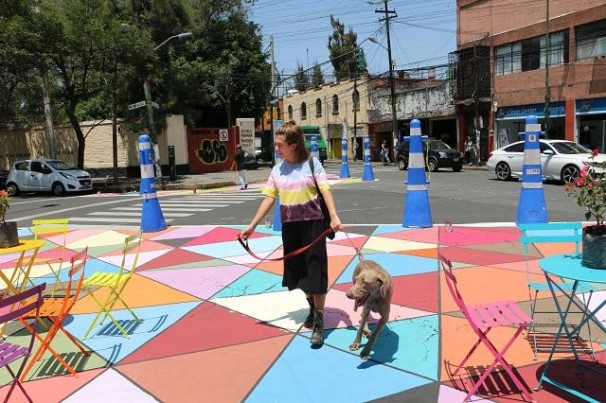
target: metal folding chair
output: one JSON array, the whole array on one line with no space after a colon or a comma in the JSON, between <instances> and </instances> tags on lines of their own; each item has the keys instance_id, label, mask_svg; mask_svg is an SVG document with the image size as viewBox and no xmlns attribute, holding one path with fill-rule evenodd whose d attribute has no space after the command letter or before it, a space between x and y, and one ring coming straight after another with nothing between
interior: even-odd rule
<instances>
[{"instance_id":1,"label":"metal folding chair","mask_svg":"<svg viewBox=\"0 0 606 403\"><path fill-rule=\"evenodd\" d=\"M118 272L96 272L84 281L83 285L85 289L99 306L99 310L85 334L83 339L87 338L94 327L98 324L103 324L108 317L122 335L128 338L129 336L127 329L115 319L111 312L117 302L121 302L137 323L142 322L122 297L122 293L135 272L139 255L141 238L140 234L125 238L122 254L122 261ZM103 300L97 297L96 292L100 289L106 289L108 293L107 297Z\"/></svg>"},{"instance_id":2,"label":"metal folding chair","mask_svg":"<svg viewBox=\"0 0 606 403\"><path fill-rule=\"evenodd\" d=\"M65 360L51 345L56 335L61 331L83 354L87 356L91 354L71 333L64 328L64 323L78 299L82 286L85 263L86 265L88 247L70 258L70 265L67 282L64 296L44 297L43 302L38 315L33 315L33 312L28 312L20 316L20 322L31 332L35 332L34 327L27 321L35 318L40 325L47 327L47 331L43 336L39 334L35 335L36 339L41 343L20 378L23 381L29 372L37 362L47 351L68 371L73 375L77 375L75 369L69 364ZM50 325L46 326L44 319L50 320Z\"/></svg>"},{"instance_id":3,"label":"metal folding chair","mask_svg":"<svg viewBox=\"0 0 606 403\"><path fill-rule=\"evenodd\" d=\"M37 333L37 324L32 328L31 337L27 346L11 343L5 340L0 340L0 367L5 367L9 373L12 379L12 383L5 398L5 402L9 401L12 394L17 385L29 402L32 402L32 398L28 395L20 381L20 377L31 353ZM3 325L18 318L26 313L33 313L37 319L43 302L42 293L47 284L42 284L29 289L15 295L9 296L0 300L0 312L10 311L0 315L0 324ZM9 365L18 359L22 359L21 365L15 373ZM19 308L13 309L16 305Z\"/></svg>"},{"instance_id":4,"label":"metal folding chair","mask_svg":"<svg viewBox=\"0 0 606 403\"><path fill-rule=\"evenodd\" d=\"M531 245L535 244L560 243L575 243L575 253L580 253L580 245L582 241L582 223L578 222L544 223L519 224L518 227L522 233L520 241L524 248L526 259L527 282L531 304L531 317L533 321L529 327L529 331L532 338L533 351L536 357L538 352L551 352L553 343L551 339L544 342L537 341L537 327L542 327L541 336L553 337L556 333L555 329L559 328L559 322L550 324L543 321L537 320L537 314L549 314L554 315L558 313L555 307L551 310L537 310L537 301L539 292L550 293L549 284L544 281L531 281L529 266L529 253ZM589 283L579 283L576 290L576 295L580 294L582 302L586 307L590 302L595 288ZM587 327L589 343L585 343L580 337L576 338L575 348L579 351L594 355L591 327L587 321ZM574 281L565 281L558 285L562 291L569 293L573 291ZM556 345L556 352L571 352L569 345ZM580 311L583 316L582 321L586 313L585 309ZM547 331L550 326L554 331Z\"/></svg>"},{"instance_id":5,"label":"metal folding chair","mask_svg":"<svg viewBox=\"0 0 606 403\"><path fill-rule=\"evenodd\" d=\"M69 219L65 218L55 218L53 219L36 219L32 220L32 226L31 230L36 240L42 238L60 236L61 241L60 246L61 250L59 256L46 258L44 257L36 257L33 262L34 265L39 264L47 264L54 279L54 285L50 294L54 296L55 292L61 289L60 273L63 268L63 264L68 261L66 254L66 240L67 238Z\"/></svg>"},{"instance_id":6,"label":"metal folding chair","mask_svg":"<svg viewBox=\"0 0 606 403\"><path fill-rule=\"evenodd\" d=\"M491 302L474 306L467 306L457 287L457 280L454 274L451 261L439 253L439 257L449 291L458 307L462 312L478 339L452 374L454 376L460 371L479 345L483 344L494 356L494 360L469 390L464 401L469 401L497 365L501 364L502 369L506 372L525 398L532 401L532 391L514 372L511 365L505 360L504 355L521 333L531 322L531 318L513 301ZM492 329L498 327L510 327L517 328L514 334L499 352L487 336Z\"/></svg>"}]
</instances>

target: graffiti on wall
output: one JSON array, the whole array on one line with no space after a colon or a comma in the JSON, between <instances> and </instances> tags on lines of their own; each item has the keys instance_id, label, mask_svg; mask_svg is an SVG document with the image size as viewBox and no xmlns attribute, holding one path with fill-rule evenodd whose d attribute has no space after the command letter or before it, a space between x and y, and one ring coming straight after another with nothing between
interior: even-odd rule
<instances>
[{"instance_id":1,"label":"graffiti on wall","mask_svg":"<svg viewBox=\"0 0 606 403\"><path fill-rule=\"evenodd\" d=\"M228 157L228 151L226 146L217 140L203 139L198 145L196 154L198 158L203 164L207 165L211 165L225 163Z\"/></svg>"}]
</instances>

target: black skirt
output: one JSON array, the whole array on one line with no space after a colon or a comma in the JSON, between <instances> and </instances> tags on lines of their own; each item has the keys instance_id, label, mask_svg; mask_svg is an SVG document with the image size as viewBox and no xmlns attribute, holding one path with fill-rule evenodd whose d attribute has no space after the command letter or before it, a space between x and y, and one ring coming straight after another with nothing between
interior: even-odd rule
<instances>
[{"instance_id":1,"label":"black skirt","mask_svg":"<svg viewBox=\"0 0 606 403\"><path fill-rule=\"evenodd\" d=\"M284 261L284 271L282 285L286 287L290 290L296 289L300 289L309 295L318 294L326 294L328 287L328 264L326 244L326 238L324 237L306 251ZM284 252L285 255L309 244L319 236L323 231L323 220L310 221L283 223L282 230L282 236Z\"/></svg>"}]
</instances>

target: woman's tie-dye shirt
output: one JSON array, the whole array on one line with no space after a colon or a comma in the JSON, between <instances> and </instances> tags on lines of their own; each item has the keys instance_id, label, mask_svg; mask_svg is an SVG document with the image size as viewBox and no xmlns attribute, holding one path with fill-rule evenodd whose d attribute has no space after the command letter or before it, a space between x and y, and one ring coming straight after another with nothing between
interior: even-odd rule
<instances>
[{"instance_id":1,"label":"woman's tie-dye shirt","mask_svg":"<svg viewBox=\"0 0 606 403\"><path fill-rule=\"evenodd\" d=\"M322 219L323 217L309 161L306 160L299 163L290 163L286 161L282 161L273 167L267 183L262 192L265 195L274 198L279 196L281 216L282 222L293 222L317 220ZM330 188L327 180L326 173L320 161L313 156L314 160L315 175L318 186L322 192Z\"/></svg>"}]
</instances>

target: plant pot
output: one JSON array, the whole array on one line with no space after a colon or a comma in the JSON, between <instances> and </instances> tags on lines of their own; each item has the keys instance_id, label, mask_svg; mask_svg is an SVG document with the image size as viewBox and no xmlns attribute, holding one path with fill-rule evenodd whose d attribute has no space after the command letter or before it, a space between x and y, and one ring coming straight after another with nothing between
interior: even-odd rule
<instances>
[{"instance_id":1,"label":"plant pot","mask_svg":"<svg viewBox=\"0 0 606 403\"><path fill-rule=\"evenodd\" d=\"M606 269L606 225L594 225L583 228L583 241L582 264L587 267L597 269Z\"/></svg>"},{"instance_id":2,"label":"plant pot","mask_svg":"<svg viewBox=\"0 0 606 403\"><path fill-rule=\"evenodd\" d=\"M19 240L17 226L17 222L0 222L0 248L7 248L17 246L19 245Z\"/></svg>"}]
</instances>

